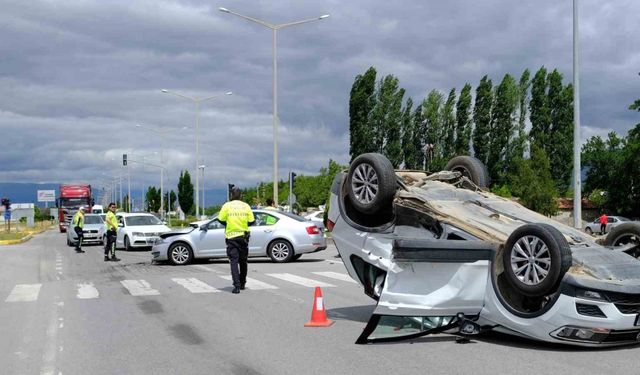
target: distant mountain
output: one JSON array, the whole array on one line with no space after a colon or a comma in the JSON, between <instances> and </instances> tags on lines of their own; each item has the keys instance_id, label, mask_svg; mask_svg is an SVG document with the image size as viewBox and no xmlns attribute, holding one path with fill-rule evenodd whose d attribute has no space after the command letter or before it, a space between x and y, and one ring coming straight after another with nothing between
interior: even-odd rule
<instances>
[{"instance_id":1,"label":"distant mountain","mask_svg":"<svg viewBox=\"0 0 640 375\"><path fill-rule=\"evenodd\" d=\"M0 183L0 198L10 198L12 203L34 203L43 208L46 204L37 202L37 190L55 190L57 198L59 191L59 183L47 183L43 184L29 183ZM221 205L226 201L227 194L226 189L205 189L205 202L206 206ZM142 192L139 190L132 189L131 194L133 198L133 203L137 208L142 198ZM55 205L55 203L49 203L50 207ZM123 194L127 193L123 189ZM98 193L94 191L94 196ZM98 205L100 202L96 202Z\"/></svg>"}]
</instances>

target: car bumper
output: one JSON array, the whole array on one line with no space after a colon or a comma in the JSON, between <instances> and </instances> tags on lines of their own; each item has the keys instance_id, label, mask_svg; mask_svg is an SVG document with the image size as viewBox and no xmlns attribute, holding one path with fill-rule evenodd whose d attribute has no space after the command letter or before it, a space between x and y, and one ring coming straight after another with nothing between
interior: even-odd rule
<instances>
[{"instance_id":1,"label":"car bumper","mask_svg":"<svg viewBox=\"0 0 640 375\"><path fill-rule=\"evenodd\" d=\"M161 243L153 246L151 251L152 257L153 260L164 261L168 260L168 251L169 243Z\"/></svg>"},{"instance_id":2,"label":"car bumper","mask_svg":"<svg viewBox=\"0 0 640 375\"><path fill-rule=\"evenodd\" d=\"M130 241L130 247L133 248L145 248L154 246L155 243L158 238L159 237L132 237Z\"/></svg>"}]
</instances>

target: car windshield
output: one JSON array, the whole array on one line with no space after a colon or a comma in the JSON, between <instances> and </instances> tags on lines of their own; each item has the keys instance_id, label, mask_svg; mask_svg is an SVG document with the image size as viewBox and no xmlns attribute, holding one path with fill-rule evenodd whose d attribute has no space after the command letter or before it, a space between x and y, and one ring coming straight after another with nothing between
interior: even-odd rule
<instances>
[{"instance_id":1,"label":"car windshield","mask_svg":"<svg viewBox=\"0 0 640 375\"><path fill-rule=\"evenodd\" d=\"M129 226L134 226L155 225L161 225L162 223L159 219L154 216L150 215L142 215L138 216L134 216L126 217L126 224Z\"/></svg>"},{"instance_id":2,"label":"car windshield","mask_svg":"<svg viewBox=\"0 0 640 375\"><path fill-rule=\"evenodd\" d=\"M623 221L631 221L631 220L625 217L618 217L618 220Z\"/></svg>"},{"instance_id":3,"label":"car windshield","mask_svg":"<svg viewBox=\"0 0 640 375\"><path fill-rule=\"evenodd\" d=\"M102 224L103 222L103 220L99 217L101 216L87 216L89 215L85 216L85 224Z\"/></svg>"},{"instance_id":4,"label":"car windshield","mask_svg":"<svg viewBox=\"0 0 640 375\"><path fill-rule=\"evenodd\" d=\"M85 198L61 198L60 200L60 204L62 207L75 208L82 206L87 204L87 199Z\"/></svg>"}]
</instances>

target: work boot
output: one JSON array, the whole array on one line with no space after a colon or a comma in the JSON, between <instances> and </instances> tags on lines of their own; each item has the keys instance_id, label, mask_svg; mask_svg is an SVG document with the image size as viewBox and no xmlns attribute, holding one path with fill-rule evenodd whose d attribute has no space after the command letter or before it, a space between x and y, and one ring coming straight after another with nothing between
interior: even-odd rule
<instances>
[{"instance_id":1,"label":"work boot","mask_svg":"<svg viewBox=\"0 0 640 375\"><path fill-rule=\"evenodd\" d=\"M110 260L109 257L105 255L104 257L104 261L109 261Z\"/></svg>"},{"instance_id":2,"label":"work boot","mask_svg":"<svg viewBox=\"0 0 640 375\"><path fill-rule=\"evenodd\" d=\"M79 253L85 253L85 251L81 249L76 249L76 252Z\"/></svg>"},{"instance_id":3,"label":"work boot","mask_svg":"<svg viewBox=\"0 0 640 375\"><path fill-rule=\"evenodd\" d=\"M233 294L239 294L240 292L240 288L238 287L234 287L234 289L232 291Z\"/></svg>"},{"instance_id":4,"label":"work boot","mask_svg":"<svg viewBox=\"0 0 640 375\"><path fill-rule=\"evenodd\" d=\"M241 284L239 288L241 290L245 290L245 284L247 283L241 283Z\"/></svg>"},{"instance_id":5,"label":"work boot","mask_svg":"<svg viewBox=\"0 0 640 375\"><path fill-rule=\"evenodd\" d=\"M111 257L111 261L113 261L117 262L121 260L122 259L117 258L115 255Z\"/></svg>"}]
</instances>

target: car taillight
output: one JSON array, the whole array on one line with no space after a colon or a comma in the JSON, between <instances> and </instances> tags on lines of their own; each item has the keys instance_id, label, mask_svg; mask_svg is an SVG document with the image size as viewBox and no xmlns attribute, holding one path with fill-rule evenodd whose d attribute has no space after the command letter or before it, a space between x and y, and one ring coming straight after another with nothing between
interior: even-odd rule
<instances>
[{"instance_id":1,"label":"car taillight","mask_svg":"<svg viewBox=\"0 0 640 375\"><path fill-rule=\"evenodd\" d=\"M335 223L330 220L327 220L327 229L328 231L332 231L334 227Z\"/></svg>"},{"instance_id":2,"label":"car taillight","mask_svg":"<svg viewBox=\"0 0 640 375\"><path fill-rule=\"evenodd\" d=\"M318 234L320 234L320 231L318 227L314 225L312 226L306 227L306 230L309 235Z\"/></svg>"}]
</instances>

